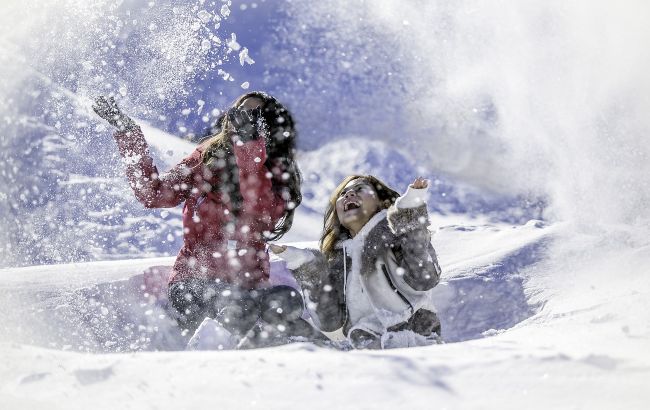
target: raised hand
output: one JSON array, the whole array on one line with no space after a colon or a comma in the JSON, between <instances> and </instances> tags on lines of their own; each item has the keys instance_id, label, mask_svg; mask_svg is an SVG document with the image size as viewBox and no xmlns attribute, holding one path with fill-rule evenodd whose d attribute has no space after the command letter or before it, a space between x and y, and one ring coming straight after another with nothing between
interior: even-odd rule
<instances>
[{"instance_id":1,"label":"raised hand","mask_svg":"<svg viewBox=\"0 0 650 410\"><path fill-rule=\"evenodd\" d=\"M235 132L238 136L240 141L245 142L253 140L257 140L260 136L260 130L259 123L262 118L261 113L259 109L251 110L244 110L232 107L228 112L228 118Z\"/></svg>"},{"instance_id":2,"label":"raised hand","mask_svg":"<svg viewBox=\"0 0 650 410\"><path fill-rule=\"evenodd\" d=\"M427 187L428 185L428 180L422 177L416 177L414 181L410 186L411 188L418 189L422 189Z\"/></svg>"},{"instance_id":3,"label":"raised hand","mask_svg":"<svg viewBox=\"0 0 650 410\"><path fill-rule=\"evenodd\" d=\"M121 111L113 97L107 98L103 96L96 97L95 103L91 106L98 116L105 120L111 125L117 128L121 131L132 129L136 126L135 122Z\"/></svg>"}]
</instances>

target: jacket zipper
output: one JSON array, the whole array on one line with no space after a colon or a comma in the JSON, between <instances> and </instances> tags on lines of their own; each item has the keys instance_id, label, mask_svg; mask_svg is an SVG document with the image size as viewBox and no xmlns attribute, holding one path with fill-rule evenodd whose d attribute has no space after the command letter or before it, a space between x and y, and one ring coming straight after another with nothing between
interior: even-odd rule
<instances>
[{"instance_id":1,"label":"jacket zipper","mask_svg":"<svg viewBox=\"0 0 650 410\"><path fill-rule=\"evenodd\" d=\"M344 244L343 247L343 255L344 271L344 275L343 279L344 279L343 287L344 297L346 296L347 288L347 257L346 248Z\"/></svg>"},{"instance_id":2,"label":"jacket zipper","mask_svg":"<svg viewBox=\"0 0 650 410\"><path fill-rule=\"evenodd\" d=\"M387 281L391 287L394 293L396 293L408 306L412 315L414 312L414 308L413 306L407 298L401 293L399 291L395 285L390 277L390 276L385 264L382 263L382 270L385 276Z\"/></svg>"},{"instance_id":3,"label":"jacket zipper","mask_svg":"<svg viewBox=\"0 0 650 410\"><path fill-rule=\"evenodd\" d=\"M349 311L346 297L347 285L347 257L346 248L343 244L343 252L344 270L343 277L344 281L343 286L344 297L345 311L345 317L342 328L343 334L347 339L348 336L345 331L346 326L349 320Z\"/></svg>"}]
</instances>

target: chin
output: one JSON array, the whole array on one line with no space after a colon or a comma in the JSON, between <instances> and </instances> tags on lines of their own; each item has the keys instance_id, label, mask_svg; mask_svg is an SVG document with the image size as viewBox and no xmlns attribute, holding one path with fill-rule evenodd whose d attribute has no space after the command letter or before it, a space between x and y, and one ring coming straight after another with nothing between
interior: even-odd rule
<instances>
[{"instance_id":1,"label":"chin","mask_svg":"<svg viewBox=\"0 0 650 410\"><path fill-rule=\"evenodd\" d=\"M340 221L341 224L344 228L349 229L350 224L354 224L356 221L357 220L353 218L350 218L341 220Z\"/></svg>"}]
</instances>

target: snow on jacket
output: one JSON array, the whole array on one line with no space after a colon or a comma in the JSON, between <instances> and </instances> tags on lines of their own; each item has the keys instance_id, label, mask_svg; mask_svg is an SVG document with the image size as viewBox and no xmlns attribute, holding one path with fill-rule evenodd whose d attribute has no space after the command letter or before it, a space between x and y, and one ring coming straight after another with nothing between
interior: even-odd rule
<instances>
[{"instance_id":1,"label":"snow on jacket","mask_svg":"<svg viewBox=\"0 0 650 410\"><path fill-rule=\"evenodd\" d=\"M430 318L436 319L429 291L438 283L441 272L428 228L428 214L423 199L426 189L409 189L406 194L398 198L395 205L374 215L354 237L338 243L329 260L318 250L289 247L280 254L301 284L316 324L321 330L329 332L342 328L343 334L348 338L351 331L358 328L379 335L406 323L417 312L430 311Z\"/></svg>"},{"instance_id":2,"label":"snow on jacket","mask_svg":"<svg viewBox=\"0 0 650 410\"><path fill-rule=\"evenodd\" d=\"M239 184L242 200L238 217L234 217L230 200L226 192L212 188L220 186L219 176L202 162L203 145L199 147L169 171L161 174L154 164L141 129L137 127L132 130L115 134L120 154L124 159L128 179L137 199L148 208L161 208L174 207L184 202L183 215L184 242L176 260L169 281L174 282L190 278L218 279L248 288L264 286L268 280L270 267L262 232L271 231L285 210L285 203L280 194L272 190L272 179L274 175L283 171L276 169L270 170L264 165L267 158L264 140L260 139L234 145L233 149L239 174Z\"/></svg>"}]
</instances>

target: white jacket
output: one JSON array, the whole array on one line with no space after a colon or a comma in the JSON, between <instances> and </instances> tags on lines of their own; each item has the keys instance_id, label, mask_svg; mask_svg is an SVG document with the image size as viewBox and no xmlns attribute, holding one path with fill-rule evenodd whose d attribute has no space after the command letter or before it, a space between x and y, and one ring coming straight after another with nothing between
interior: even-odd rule
<instances>
[{"instance_id":1,"label":"white jacket","mask_svg":"<svg viewBox=\"0 0 650 410\"><path fill-rule=\"evenodd\" d=\"M376 335L382 335L396 325L405 324L420 308L435 312L430 295L431 289L438 283L441 273L428 229L428 216L424 199L426 189L409 189L406 194L400 197L393 206L374 215L355 237L339 242L328 261L320 251L289 247L278 256L286 260L303 289L316 325L324 331L333 331L340 328L347 337L353 329L361 329Z\"/></svg>"}]
</instances>

